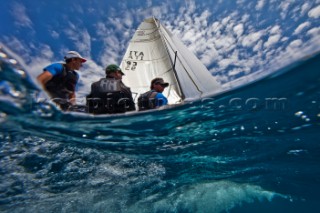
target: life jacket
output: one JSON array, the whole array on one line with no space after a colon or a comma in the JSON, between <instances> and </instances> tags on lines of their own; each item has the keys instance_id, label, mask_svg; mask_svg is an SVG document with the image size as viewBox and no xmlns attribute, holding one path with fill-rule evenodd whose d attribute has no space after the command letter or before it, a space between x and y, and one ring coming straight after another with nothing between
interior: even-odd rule
<instances>
[{"instance_id":1,"label":"life jacket","mask_svg":"<svg viewBox=\"0 0 320 213\"><path fill-rule=\"evenodd\" d=\"M49 81L48 81L46 85L46 89L50 94L53 98L69 99L69 95L75 91L75 88L78 80L78 76L76 72L73 70L68 70L64 63L63 65L62 63L63 69L62 73L55 76Z\"/></svg>"},{"instance_id":2,"label":"life jacket","mask_svg":"<svg viewBox=\"0 0 320 213\"><path fill-rule=\"evenodd\" d=\"M122 85L121 80L117 80L112 78L104 78L92 84L91 94L86 97L86 103L87 109L89 113L99 114L114 113L122 113L131 110L130 105L132 97L128 97L122 90Z\"/></svg>"},{"instance_id":3,"label":"life jacket","mask_svg":"<svg viewBox=\"0 0 320 213\"><path fill-rule=\"evenodd\" d=\"M138 105L139 111L148 110L148 109L152 109L156 108L156 100L155 98L157 94L158 93L152 90L150 91L149 91L140 95L138 99Z\"/></svg>"}]
</instances>

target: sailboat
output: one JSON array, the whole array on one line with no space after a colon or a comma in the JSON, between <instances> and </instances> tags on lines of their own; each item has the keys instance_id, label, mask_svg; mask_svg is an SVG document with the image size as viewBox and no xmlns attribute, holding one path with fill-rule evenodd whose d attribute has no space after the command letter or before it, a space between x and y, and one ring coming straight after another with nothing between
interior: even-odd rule
<instances>
[{"instance_id":1,"label":"sailboat","mask_svg":"<svg viewBox=\"0 0 320 213\"><path fill-rule=\"evenodd\" d=\"M146 19L141 23L130 41L125 54L121 62L120 66L125 75L123 81L127 86L131 88L135 102L137 102L139 95L150 90L150 86L152 79L159 77L164 79L164 81L169 83L169 86L164 90L163 94L167 97L169 105L181 104L188 101L194 101L199 99L217 94L222 92L222 87L203 64L185 45L154 17ZM87 112L88 110L86 106L75 105L70 111Z\"/></svg>"},{"instance_id":2,"label":"sailboat","mask_svg":"<svg viewBox=\"0 0 320 213\"><path fill-rule=\"evenodd\" d=\"M163 78L165 82L169 82L169 87L166 88L163 93L168 99L168 104L178 104L187 101L192 101L217 93L221 90L221 86L203 64L182 42L160 23L158 19L153 17L146 19L141 23L130 41L127 49L120 66L126 76L123 81L126 85L130 87L136 101L138 96L146 91L150 90L150 86L151 80L157 77Z\"/></svg>"}]
</instances>

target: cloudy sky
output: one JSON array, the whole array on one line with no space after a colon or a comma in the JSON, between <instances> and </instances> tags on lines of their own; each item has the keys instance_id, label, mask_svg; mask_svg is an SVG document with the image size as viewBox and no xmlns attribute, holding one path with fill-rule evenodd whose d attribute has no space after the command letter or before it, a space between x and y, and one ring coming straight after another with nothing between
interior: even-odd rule
<instances>
[{"instance_id":1,"label":"cloudy sky","mask_svg":"<svg viewBox=\"0 0 320 213\"><path fill-rule=\"evenodd\" d=\"M79 91L87 92L91 83L104 76L103 68L110 63L120 63L130 40L139 24L146 18L153 16L157 18L193 52L219 81L224 83L254 72L271 72L320 50L320 0L211 0L179 0L175 1L167 0L130 0L126 1L118 0L57 0L53 1L45 0L4 0L0 2L1 12L0 42L8 47L22 58L27 65L29 73L34 77L40 73L43 67L53 62L62 60L65 53L69 50L76 50L89 60L82 69Z\"/></svg>"}]
</instances>

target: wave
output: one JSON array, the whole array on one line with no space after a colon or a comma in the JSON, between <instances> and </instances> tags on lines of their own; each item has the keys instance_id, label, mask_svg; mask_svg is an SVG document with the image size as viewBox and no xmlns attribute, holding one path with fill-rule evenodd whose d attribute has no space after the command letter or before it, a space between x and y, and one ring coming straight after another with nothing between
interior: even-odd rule
<instances>
[{"instance_id":1,"label":"wave","mask_svg":"<svg viewBox=\"0 0 320 213\"><path fill-rule=\"evenodd\" d=\"M320 173L317 163L320 159L318 153L318 131L320 115L319 85L320 77L318 70L320 63L320 55L318 54L296 64L233 90L214 96L166 109L147 112L105 116L94 116L81 113L64 113L40 98L42 93L19 63L8 56L1 56L0 85L0 122L1 154L0 209L10 212L37 212L45 209L50 212L59 211L83 211L96 212L107 210L115 212L145 211L150 212L223 212L238 209L246 203L273 203L276 198L296 203L302 196L304 200L316 200L316 196L312 193L317 187L316 175Z\"/></svg>"}]
</instances>

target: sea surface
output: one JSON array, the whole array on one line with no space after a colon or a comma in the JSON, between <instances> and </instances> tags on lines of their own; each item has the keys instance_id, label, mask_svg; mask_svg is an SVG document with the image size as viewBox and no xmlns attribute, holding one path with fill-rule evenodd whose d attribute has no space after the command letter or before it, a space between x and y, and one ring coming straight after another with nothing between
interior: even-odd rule
<instances>
[{"instance_id":1,"label":"sea surface","mask_svg":"<svg viewBox=\"0 0 320 213\"><path fill-rule=\"evenodd\" d=\"M314 55L292 64L257 81L214 96L166 109L147 112L107 116L94 116L81 113L63 113L38 96L41 92L18 62L2 53L0 67L0 212L7 212L131 212L168 212L214 212L246 213L283 212L320 212L320 78L320 55Z\"/></svg>"}]
</instances>

